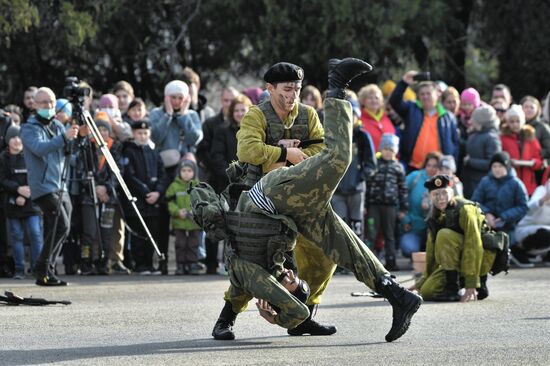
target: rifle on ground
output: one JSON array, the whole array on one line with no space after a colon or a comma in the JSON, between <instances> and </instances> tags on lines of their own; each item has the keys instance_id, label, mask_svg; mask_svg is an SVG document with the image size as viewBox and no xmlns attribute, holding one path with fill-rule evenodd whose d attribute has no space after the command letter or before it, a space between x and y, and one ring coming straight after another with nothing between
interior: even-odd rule
<instances>
[{"instance_id":1,"label":"rifle on ground","mask_svg":"<svg viewBox=\"0 0 550 366\"><path fill-rule=\"evenodd\" d=\"M60 301L54 300L52 301L40 298L32 298L34 297L26 298L22 297L13 293L14 292L5 291L5 296L0 296L0 303L4 303L8 305L18 306L19 305L40 306L60 304L66 305L70 305L72 301Z\"/></svg>"}]
</instances>

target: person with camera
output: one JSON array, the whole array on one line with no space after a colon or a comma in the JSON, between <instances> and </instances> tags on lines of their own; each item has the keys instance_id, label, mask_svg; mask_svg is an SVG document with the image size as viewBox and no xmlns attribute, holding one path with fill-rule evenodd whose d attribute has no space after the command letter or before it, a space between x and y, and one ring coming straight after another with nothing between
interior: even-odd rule
<instances>
[{"instance_id":1,"label":"person with camera","mask_svg":"<svg viewBox=\"0 0 550 366\"><path fill-rule=\"evenodd\" d=\"M459 138L456 119L454 115L446 110L438 101L439 95L435 83L429 80L429 75L412 70L405 73L390 97L390 103L394 110L403 118L405 127L401 135L401 143L400 147L401 159L408 167L408 172L421 169L428 153L437 151L445 155L452 155L458 162L459 144ZM417 85L417 94L419 103L411 101L404 101L403 96L408 86L416 83L420 81Z\"/></svg>"},{"instance_id":2,"label":"person with camera","mask_svg":"<svg viewBox=\"0 0 550 366\"><path fill-rule=\"evenodd\" d=\"M37 285L44 286L66 286L66 282L56 277L53 268L57 251L69 233L72 206L62 178L65 161L64 157L71 144L79 132L79 126L73 125L67 129L55 118L55 112L56 96L50 88L42 87L37 90L35 96L36 114L31 116L21 128L21 137L25 150L25 160L28 171L28 181L31 193L31 199L40 207L44 214L44 225L45 239L42 251L36 263L34 270Z\"/></svg>"}]
</instances>

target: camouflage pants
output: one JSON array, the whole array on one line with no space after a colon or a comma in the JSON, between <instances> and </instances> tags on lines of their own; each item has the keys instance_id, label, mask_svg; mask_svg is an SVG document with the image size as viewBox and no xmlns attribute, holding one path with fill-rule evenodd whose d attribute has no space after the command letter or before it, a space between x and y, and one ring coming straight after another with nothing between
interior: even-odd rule
<instances>
[{"instance_id":1,"label":"camouflage pants","mask_svg":"<svg viewBox=\"0 0 550 366\"><path fill-rule=\"evenodd\" d=\"M336 264L354 273L357 279L374 290L377 277L387 272L375 256L363 242L333 210L330 201L339 183L351 161L352 119L350 102L327 98L325 102L325 149L319 153L294 166L281 168L270 172L262 178L264 193L274 204L278 213L290 217L296 224L299 232L305 240L297 239L297 265L299 274L310 286L312 294L316 294L308 300L308 304L317 304L334 271ZM232 303L233 311L238 313L244 311L251 299L250 295L233 286L229 287L224 298ZM258 212L258 208L249 200L249 210Z\"/></svg>"},{"instance_id":2,"label":"camouflage pants","mask_svg":"<svg viewBox=\"0 0 550 366\"><path fill-rule=\"evenodd\" d=\"M330 201L339 183L351 162L352 130L352 114L350 104L346 101L328 98L325 102L325 149L297 165L272 171L262 178L264 194L274 203L277 213L288 216L296 223L298 230L306 239L319 247L330 261L354 273L357 279L374 290L377 277L387 272L375 256L363 242L333 210Z\"/></svg>"},{"instance_id":3,"label":"camouflage pants","mask_svg":"<svg viewBox=\"0 0 550 366\"><path fill-rule=\"evenodd\" d=\"M437 234L434 247L435 262L436 268L425 280L419 289L420 293L424 299L429 300L436 294L443 292L446 282L445 271L460 271L462 252L464 245L464 236L461 234L449 229L441 229ZM484 250L483 256L480 269L480 276L487 275L491 268L496 256L496 252L489 250Z\"/></svg>"},{"instance_id":4,"label":"camouflage pants","mask_svg":"<svg viewBox=\"0 0 550 366\"><path fill-rule=\"evenodd\" d=\"M260 266L254 263L241 259L236 256L229 258L229 274L232 285L228 291L234 291L236 296L244 296L250 299L254 297L261 299L266 300L271 304L281 309L275 318L276 323L282 327L289 329L296 327L310 315L308 307L291 294L278 282L276 278Z\"/></svg>"}]
</instances>

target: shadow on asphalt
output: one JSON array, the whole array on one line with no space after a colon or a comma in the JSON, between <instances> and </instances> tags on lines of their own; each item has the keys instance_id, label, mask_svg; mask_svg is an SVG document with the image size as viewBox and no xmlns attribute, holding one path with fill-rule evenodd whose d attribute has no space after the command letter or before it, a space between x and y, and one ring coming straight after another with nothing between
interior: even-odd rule
<instances>
[{"instance_id":1,"label":"shadow on asphalt","mask_svg":"<svg viewBox=\"0 0 550 366\"><path fill-rule=\"evenodd\" d=\"M234 341L218 341L211 339L201 339L181 341L147 343L128 345L69 348L34 350L14 350L2 351L1 364L14 366L40 364L51 362L73 361L109 357L139 356L161 354L211 352L215 351L222 352L239 352L245 350L256 350L306 348L352 347L384 344L388 342L380 342L345 344L308 344L292 342L292 345L273 343L277 338L290 338L286 336L276 336L274 337L252 338L241 339Z\"/></svg>"}]
</instances>

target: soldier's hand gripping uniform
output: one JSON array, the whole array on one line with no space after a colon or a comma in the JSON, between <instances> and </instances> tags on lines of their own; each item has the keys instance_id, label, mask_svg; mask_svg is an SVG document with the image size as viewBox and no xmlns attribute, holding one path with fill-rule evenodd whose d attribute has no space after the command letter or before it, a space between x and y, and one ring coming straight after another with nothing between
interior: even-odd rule
<instances>
[{"instance_id":1,"label":"soldier's hand gripping uniform","mask_svg":"<svg viewBox=\"0 0 550 366\"><path fill-rule=\"evenodd\" d=\"M247 175L245 181L250 187L260 179L263 173L268 172L278 165L285 165L287 161L287 147L278 144L282 141L323 141L324 132L315 109L300 103L296 103L286 118L281 119L276 112L270 99L259 105L252 107L242 120L240 129L237 134L238 146L237 154L240 162L248 164ZM311 313L316 305L320 303L321 297L334 273L336 266L322 251L318 246L310 242L303 235L298 235L294 255L299 276L310 285L311 293L307 303ZM265 74L264 78L266 82L272 84L289 82L294 83L300 87L303 76L303 70L295 65L287 63L279 63L272 66ZM310 318L298 327L287 331L292 335L301 335L306 333L314 335L330 335L336 333L336 327L329 325L322 325ZM245 311L251 297L231 287L225 292L225 300L230 302L235 312L239 313ZM310 157L320 152L324 146L322 143L315 143L301 150L305 156Z\"/></svg>"},{"instance_id":2,"label":"soldier's hand gripping uniform","mask_svg":"<svg viewBox=\"0 0 550 366\"><path fill-rule=\"evenodd\" d=\"M341 219L333 212L330 201L335 190L351 161L352 113L349 102L342 100L345 96L344 90L351 79L360 74L371 70L371 66L357 59L346 59L342 60L331 60L329 64L329 90L325 104L325 138L326 148L319 153L292 167L285 167L272 171L265 176L248 192L241 196L239 204L244 212L254 212L288 217L296 224L297 230L308 240L316 244L331 261L354 273L357 279L387 298L393 309L393 319L392 326L386 337L386 341L390 342L400 337L407 331L412 317L419 307L422 301L420 297L406 290L395 282L376 257ZM230 326L235 319L236 313L226 314L222 313L218 321L232 321L226 329L230 330ZM228 320L227 315L233 315Z\"/></svg>"}]
</instances>

